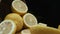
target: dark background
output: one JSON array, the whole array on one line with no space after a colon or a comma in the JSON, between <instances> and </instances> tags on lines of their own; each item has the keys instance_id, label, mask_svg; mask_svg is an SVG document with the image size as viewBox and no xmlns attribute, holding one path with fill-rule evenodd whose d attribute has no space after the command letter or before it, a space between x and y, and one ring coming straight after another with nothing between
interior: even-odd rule
<instances>
[{"instance_id":1,"label":"dark background","mask_svg":"<svg viewBox=\"0 0 60 34\"><path fill-rule=\"evenodd\" d=\"M57 21L58 16L57 18L56 7L56 1L54 0L55 1L51 0L26 0L26 3L29 9L28 12L29 12L36 16L36 17L39 23L40 22L47 24L49 26L57 28L58 25L60 24L58 20ZM2 20L3 20L5 16L9 13L11 13L11 4L13 0L2 0L2 2L0 4L0 18L2 18Z\"/></svg>"}]
</instances>

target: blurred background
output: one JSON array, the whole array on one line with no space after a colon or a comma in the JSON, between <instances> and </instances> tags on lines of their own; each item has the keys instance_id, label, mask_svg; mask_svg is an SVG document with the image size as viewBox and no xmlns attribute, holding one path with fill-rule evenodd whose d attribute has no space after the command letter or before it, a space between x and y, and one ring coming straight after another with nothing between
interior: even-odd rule
<instances>
[{"instance_id":1,"label":"blurred background","mask_svg":"<svg viewBox=\"0 0 60 34\"><path fill-rule=\"evenodd\" d=\"M59 22L57 19L58 17L57 18L56 7L56 1L50 0L37 0L39 1L35 0L25 0L25 2L27 5L29 9L28 12L29 12L36 16L36 17L38 21L38 23L41 22L47 24L49 26L57 28L60 23ZM5 16L9 13L11 13L11 4L13 0L1 0L0 5L0 21L4 19Z\"/></svg>"}]
</instances>

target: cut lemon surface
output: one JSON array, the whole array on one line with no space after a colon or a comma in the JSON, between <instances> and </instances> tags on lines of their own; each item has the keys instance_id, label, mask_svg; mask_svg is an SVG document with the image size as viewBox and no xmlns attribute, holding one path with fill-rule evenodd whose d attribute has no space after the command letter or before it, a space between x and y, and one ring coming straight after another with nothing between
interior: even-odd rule
<instances>
[{"instance_id":1,"label":"cut lemon surface","mask_svg":"<svg viewBox=\"0 0 60 34\"><path fill-rule=\"evenodd\" d=\"M16 25L13 21L9 20L5 20L1 22L0 25L0 34L15 34L16 30Z\"/></svg>"},{"instance_id":2,"label":"cut lemon surface","mask_svg":"<svg viewBox=\"0 0 60 34\"><path fill-rule=\"evenodd\" d=\"M22 29L23 25L23 21L22 17L18 14L14 13L12 13L8 14L5 18L6 21L6 19L13 20L17 26L17 31L20 31Z\"/></svg>"},{"instance_id":3,"label":"cut lemon surface","mask_svg":"<svg viewBox=\"0 0 60 34\"><path fill-rule=\"evenodd\" d=\"M12 2L12 12L13 12L17 13L21 15L25 14L28 10L28 9L27 5L22 1L20 0L16 1L18 0Z\"/></svg>"},{"instance_id":4,"label":"cut lemon surface","mask_svg":"<svg viewBox=\"0 0 60 34\"><path fill-rule=\"evenodd\" d=\"M52 27L43 27L39 25L36 25L30 28L31 34L60 34L60 30L57 29Z\"/></svg>"},{"instance_id":5,"label":"cut lemon surface","mask_svg":"<svg viewBox=\"0 0 60 34\"><path fill-rule=\"evenodd\" d=\"M20 34L31 34L30 30L29 29L26 29L22 30Z\"/></svg>"},{"instance_id":6,"label":"cut lemon surface","mask_svg":"<svg viewBox=\"0 0 60 34\"><path fill-rule=\"evenodd\" d=\"M23 17L24 25L26 27L30 27L37 24L37 20L35 16L34 15L30 13L26 13Z\"/></svg>"},{"instance_id":7,"label":"cut lemon surface","mask_svg":"<svg viewBox=\"0 0 60 34\"><path fill-rule=\"evenodd\" d=\"M16 33L17 34L31 34L30 29L25 29L23 30Z\"/></svg>"}]
</instances>

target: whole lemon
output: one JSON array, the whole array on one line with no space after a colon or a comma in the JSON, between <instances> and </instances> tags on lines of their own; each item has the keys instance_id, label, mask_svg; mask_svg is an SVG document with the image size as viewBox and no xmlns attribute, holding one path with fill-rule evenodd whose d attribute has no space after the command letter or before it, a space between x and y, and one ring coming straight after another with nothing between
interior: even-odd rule
<instances>
[{"instance_id":1,"label":"whole lemon","mask_svg":"<svg viewBox=\"0 0 60 34\"><path fill-rule=\"evenodd\" d=\"M21 16L19 14L15 13L11 13L9 14L5 17L5 21L7 19L13 20L17 26L17 31L20 31L22 29L23 25L23 20Z\"/></svg>"}]
</instances>

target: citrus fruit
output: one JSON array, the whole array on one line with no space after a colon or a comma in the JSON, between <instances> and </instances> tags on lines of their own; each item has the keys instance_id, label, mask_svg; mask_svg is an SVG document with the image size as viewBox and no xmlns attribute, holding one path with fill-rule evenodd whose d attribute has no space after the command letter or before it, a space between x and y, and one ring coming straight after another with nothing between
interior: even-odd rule
<instances>
[{"instance_id":1,"label":"citrus fruit","mask_svg":"<svg viewBox=\"0 0 60 34\"><path fill-rule=\"evenodd\" d=\"M1 22L0 25L0 34L15 34L16 30L16 24L11 20L5 20Z\"/></svg>"},{"instance_id":2,"label":"citrus fruit","mask_svg":"<svg viewBox=\"0 0 60 34\"><path fill-rule=\"evenodd\" d=\"M37 20L35 16L34 15L30 13L26 13L23 17L24 25L26 27L30 27L37 24Z\"/></svg>"},{"instance_id":3,"label":"citrus fruit","mask_svg":"<svg viewBox=\"0 0 60 34\"><path fill-rule=\"evenodd\" d=\"M60 29L60 25L59 24L58 29Z\"/></svg>"},{"instance_id":4,"label":"citrus fruit","mask_svg":"<svg viewBox=\"0 0 60 34\"><path fill-rule=\"evenodd\" d=\"M19 0L17 1L13 1L12 4L12 12L19 13L17 14L23 15L28 11L28 7L27 6L23 1Z\"/></svg>"},{"instance_id":5,"label":"citrus fruit","mask_svg":"<svg viewBox=\"0 0 60 34\"><path fill-rule=\"evenodd\" d=\"M22 1L20 0L12 0L15 1Z\"/></svg>"},{"instance_id":6,"label":"citrus fruit","mask_svg":"<svg viewBox=\"0 0 60 34\"><path fill-rule=\"evenodd\" d=\"M21 30L23 26L23 20L21 16L19 14L15 13L11 13L9 14L5 17L5 21L7 19L13 20L17 26L17 31Z\"/></svg>"},{"instance_id":7,"label":"citrus fruit","mask_svg":"<svg viewBox=\"0 0 60 34\"><path fill-rule=\"evenodd\" d=\"M60 34L60 30L57 29L52 27L43 27L39 25L36 25L30 28L30 30L31 34Z\"/></svg>"},{"instance_id":8,"label":"citrus fruit","mask_svg":"<svg viewBox=\"0 0 60 34\"><path fill-rule=\"evenodd\" d=\"M30 30L28 29L24 29L20 31L15 34L31 34Z\"/></svg>"},{"instance_id":9,"label":"citrus fruit","mask_svg":"<svg viewBox=\"0 0 60 34\"><path fill-rule=\"evenodd\" d=\"M20 34L31 34L30 30L29 29L26 29L22 30Z\"/></svg>"},{"instance_id":10,"label":"citrus fruit","mask_svg":"<svg viewBox=\"0 0 60 34\"><path fill-rule=\"evenodd\" d=\"M36 25L45 26L43 27L47 26L47 24L41 23L40 23Z\"/></svg>"},{"instance_id":11,"label":"citrus fruit","mask_svg":"<svg viewBox=\"0 0 60 34\"><path fill-rule=\"evenodd\" d=\"M19 32L14 33L16 34L21 34L20 30Z\"/></svg>"}]
</instances>

